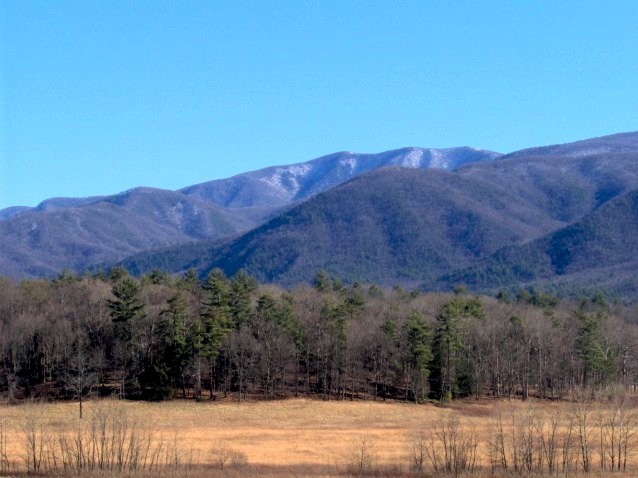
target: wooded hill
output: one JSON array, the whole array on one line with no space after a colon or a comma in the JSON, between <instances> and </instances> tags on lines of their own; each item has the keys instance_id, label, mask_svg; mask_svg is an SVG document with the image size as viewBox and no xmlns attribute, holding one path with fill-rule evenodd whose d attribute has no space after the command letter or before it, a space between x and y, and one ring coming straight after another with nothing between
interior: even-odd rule
<instances>
[{"instance_id":1,"label":"wooded hill","mask_svg":"<svg viewBox=\"0 0 638 478\"><path fill-rule=\"evenodd\" d=\"M49 281L2 282L0 289L0 390L12 400L34 397L67 398L107 395L158 400L176 396L193 397L276 398L302 395L333 399L396 399L420 402L428 399L443 400L466 396L546 397L563 398L583 389L594 391L614 387L635 388L638 370L636 309L609 303L601 296L570 303L535 291L522 290L514 297L502 292L498 299L474 296L458 290L456 294L430 294L358 284L347 286L319 271L312 286L287 291L258 284L242 270L228 280L220 270L213 270L203 282L193 272L176 279L157 271L138 280L115 268L108 276L79 278L68 274Z\"/></svg>"},{"instance_id":2,"label":"wooded hill","mask_svg":"<svg viewBox=\"0 0 638 478\"><path fill-rule=\"evenodd\" d=\"M55 277L63 268L78 273L122 266L138 277L158 268L179 275L194 267L201 279L216 267L231 277L242 268L260 281L289 287L311 282L316 271L322 269L348 284L368 282L448 292L465 283L475 292L494 294L505 288L511 293L522 287L535 287L567 298L601 289L628 302L636 300L638 288L632 231L638 227L637 210L629 205L638 188L638 133L626 133L567 144L528 149L506 155L465 147L439 150L407 148L369 155L341 152L296 165L273 167L174 191L140 188L107 197L45 200L37 209L13 209L0 213L0 273L15 278Z\"/></svg>"},{"instance_id":3,"label":"wooded hill","mask_svg":"<svg viewBox=\"0 0 638 478\"><path fill-rule=\"evenodd\" d=\"M274 215L311 196L341 184L363 173L388 166L403 166L413 168L455 168L466 163L494 159L499 154L465 147L442 149L404 148L375 154L335 153L303 163L271 167L241 174L230 178L205 182L174 191L142 187L107 196L83 198L54 198L46 200L34 208L13 207L0 211L0 275L16 278L53 278L63 269L79 272L105 262L112 263L139 252L191 243L199 240L214 241L231 238L255 228ZM214 162L211 166L214 175Z\"/></svg>"},{"instance_id":4,"label":"wooded hill","mask_svg":"<svg viewBox=\"0 0 638 478\"><path fill-rule=\"evenodd\" d=\"M516 284L521 288L530 283L543 284L546 290L551 286L568 290L576 287L605 290L621 297L638 298L638 282L635 275L638 265L635 253L638 249L638 190L634 190L610 201L569 226L525 244L503 248L489 258L475 266L441 277L438 282L443 286L450 283L463 283L475 290L495 289ZM436 287L437 283L429 286Z\"/></svg>"},{"instance_id":5,"label":"wooded hill","mask_svg":"<svg viewBox=\"0 0 638 478\"><path fill-rule=\"evenodd\" d=\"M426 170L387 169L366 174L312 198L245 234L224 244L196 243L133 256L120 264L136 274L142 274L159 267L172 272L183 272L193 266L203 277L216 266L231 275L243 268L260 280L290 286L301 282L310 283L315 270L322 269L348 283L357 281L420 287L426 290L450 290L465 283L474 291L495 294L500 288L515 289L532 285L567 297L602 289L630 301L635 300L638 283L633 265L633 236L629 233L638 227L637 211L629 206L638 187L638 154L605 153L579 157L530 157L503 159L468 165L454 172ZM549 261L533 248L548 249Z\"/></svg>"}]
</instances>

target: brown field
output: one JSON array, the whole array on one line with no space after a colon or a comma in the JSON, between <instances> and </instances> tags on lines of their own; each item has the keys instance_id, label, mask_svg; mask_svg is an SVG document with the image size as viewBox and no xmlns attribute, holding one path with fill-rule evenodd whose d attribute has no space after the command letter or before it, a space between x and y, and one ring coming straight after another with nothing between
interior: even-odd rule
<instances>
[{"instance_id":1,"label":"brown field","mask_svg":"<svg viewBox=\"0 0 638 478\"><path fill-rule=\"evenodd\" d=\"M574 405L565 403L480 400L458 401L446 406L433 404L421 405L392 402L387 403L367 401L344 402L303 399L284 400L235 403L230 401L198 402L179 400L161 403L117 401L93 401L85 403L83 424L87 422L96 410L108 410L116 415L129 417L138 429L150 432L155 442L162 440L177 448L181 465L191 462L194 466L180 474L235 476L255 475L318 476L343 475L353 471L364 437L370 460L368 474L378 473L382 476L410 475L410 449L418 432L432 433L448 416L458 417L464 431L474 430L479 444L477 451L479 466L489 471L487 444L493 435L496 418L500 413L507 423L508 417L523 416L532 410L539 416L568 416ZM25 417L35 417L43 423L46 437L51 440L57 434L70 433L78 427L78 403L57 403L38 405L0 406L0 417L4 418L7 455L11 463L9 471L16 473L26 469L24 457ZM228 466L222 471L217 468L215 451L221 448L243 453L249 463L242 468ZM626 469L638 471L638 455L631 455ZM591 420L593 424L598 409L591 405Z\"/></svg>"}]
</instances>

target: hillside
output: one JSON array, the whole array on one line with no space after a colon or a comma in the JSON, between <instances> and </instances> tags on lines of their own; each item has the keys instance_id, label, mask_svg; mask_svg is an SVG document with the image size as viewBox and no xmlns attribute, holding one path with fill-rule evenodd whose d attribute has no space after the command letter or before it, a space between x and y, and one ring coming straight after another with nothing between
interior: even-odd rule
<instances>
[{"instance_id":1,"label":"hillside","mask_svg":"<svg viewBox=\"0 0 638 478\"><path fill-rule=\"evenodd\" d=\"M638 188L638 133L626 133L567 144L529 149L504 156L471 148L432 149L406 148L372 155L337 153L304 163L268 168L175 191L140 188L113 196L78 199L59 198L45 201L35 209L4 211L0 226L0 273L16 277L38 277L55 275L62 269L103 268L119 262L138 275L156 268L178 273L194 266L202 275L217 265L230 274L243 267L261 280L290 284L310 280L320 268L347 281L372 281L384 283L430 284L433 288L448 288L461 281L485 289L515 285L513 281L553 281L556 274L571 288L596 284L633 291L626 251L613 249L599 262L591 251L578 252L578 269L518 276L515 256L494 259L506 273L487 272L494 282L472 277L474 266L482 268L492 254L523 254L525 264L544 264L537 252L520 249L564 229L583 242L605 224L597 221L584 230L576 226L623 195ZM570 262L566 250L556 248L555 256ZM467 281L453 274L467 274Z\"/></svg>"},{"instance_id":2,"label":"hillside","mask_svg":"<svg viewBox=\"0 0 638 478\"><path fill-rule=\"evenodd\" d=\"M504 189L526 204L536 206L546 211L556 220L565 223L571 222L589 213L602 204L638 186L638 152L624 154L598 154L581 158L544 156L504 159L481 165L471 165L458 172L466 177L470 177L490 187L498 187Z\"/></svg>"},{"instance_id":3,"label":"hillside","mask_svg":"<svg viewBox=\"0 0 638 478\"><path fill-rule=\"evenodd\" d=\"M0 221L0 269L4 275L15 277L48 277L59 273L62 269L81 270L100 262L120 259L140 251L168 244L182 243L198 239L228 236L253 225L249 218L231 214L210 204L169 191L146 188L140 188L118 195L105 198L79 206L23 213L5 221Z\"/></svg>"},{"instance_id":4,"label":"hillside","mask_svg":"<svg viewBox=\"0 0 638 478\"><path fill-rule=\"evenodd\" d=\"M288 284L310 280L317 270L323 269L345 280L374 281L386 283L430 281L453 270L470 266L494 253L502 247L525 243L561 229L595 211L602 205L638 187L638 154L602 154L584 158L552 157L514 158L468 165L455 172L424 170L388 169L367 174L313 198L224 246L201 243L134 256L123 263L134 272L142 273L159 266L177 272L194 266L203 273L215 266L223 267L229 275L243 267L261 280ZM435 287L451 286L445 280Z\"/></svg>"},{"instance_id":5,"label":"hillside","mask_svg":"<svg viewBox=\"0 0 638 478\"><path fill-rule=\"evenodd\" d=\"M267 206L282 206L303 200L343 183L361 174L382 168L393 166L420 169L437 169L454 170L465 164L496 159L500 154L492 152L468 147L441 149L405 148L374 154L362 154L350 152L340 152L321 157L307 162L284 166L276 166L242 174L226 179L212 181L185 188L179 192L226 207Z\"/></svg>"},{"instance_id":6,"label":"hillside","mask_svg":"<svg viewBox=\"0 0 638 478\"><path fill-rule=\"evenodd\" d=\"M529 148L507 154L502 158L515 158L535 156L551 156L572 157L576 158L583 157L595 154L603 154L634 153L638 152L638 132L626 132L578 141L570 143Z\"/></svg>"},{"instance_id":7,"label":"hillside","mask_svg":"<svg viewBox=\"0 0 638 478\"><path fill-rule=\"evenodd\" d=\"M396 168L370 173L315 197L202 258L201 245L191 246L199 249L199 259L189 264L182 264L180 269L196 266L204 272L214 266L220 266L230 274L243 267L261 280L288 283L310 280L318 269L326 269L332 274L343 279L387 282L415 281L437 276L457 264L468 264L493 252L504 245L540 235L557 224L544 210L523 204L505 191L487 186L471 178L444 171L418 171ZM126 262L135 269L136 260Z\"/></svg>"},{"instance_id":8,"label":"hillside","mask_svg":"<svg viewBox=\"0 0 638 478\"><path fill-rule=\"evenodd\" d=\"M78 271L104 263L111 263L140 252L192 243L198 240L214 241L248 231L296 202L344 182L362 173L390 165L399 165L415 168L452 168L473 161L494 159L499 154L470 148L431 149L405 148L377 154L338 153L295 165L268 168L221 180L201 184L173 192L154 188L138 188L107 197L71 198L54 198L46 200L34 208L13 207L0 211L0 274L16 278L31 277L48 277L66 269ZM162 266L167 262L165 254L157 264ZM181 260L183 253L176 253L174 262Z\"/></svg>"},{"instance_id":9,"label":"hillside","mask_svg":"<svg viewBox=\"0 0 638 478\"><path fill-rule=\"evenodd\" d=\"M559 288L601 288L620 295L627 295L638 291L638 279L634 276L638 262L634 254L638 247L638 190L633 190L607 203L569 226L525 244L505 247L489 258L472 267L443 276L428 288L436 287L449 288L463 283L476 291L493 290L514 285L537 284Z\"/></svg>"}]
</instances>

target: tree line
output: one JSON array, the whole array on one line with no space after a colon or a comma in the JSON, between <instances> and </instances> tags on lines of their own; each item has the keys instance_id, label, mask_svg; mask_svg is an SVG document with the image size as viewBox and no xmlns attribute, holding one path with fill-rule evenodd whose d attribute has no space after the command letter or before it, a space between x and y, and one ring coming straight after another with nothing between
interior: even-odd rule
<instances>
[{"instance_id":1,"label":"tree line","mask_svg":"<svg viewBox=\"0 0 638 478\"><path fill-rule=\"evenodd\" d=\"M176 398L214 399L227 395L243 401L247 396L271 399L303 395L329 399L396 399L418 402L472 396L565 398L585 390L593 392L614 387L636 389L638 329L633 307L608 302L600 295L567 302L534 290L521 290L516 296L478 297L459 288L454 294L431 294L359 284L346 285L319 271L313 285L287 290L260 284L242 270L229 279L217 268L202 280L192 271L175 278L158 270L136 279L122 269L114 269L107 273L84 278L65 273L52 280L32 280L16 283L0 278L0 390L10 401L36 397L80 400L90 395L152 400Z\"/></svg>"}]
</instances>

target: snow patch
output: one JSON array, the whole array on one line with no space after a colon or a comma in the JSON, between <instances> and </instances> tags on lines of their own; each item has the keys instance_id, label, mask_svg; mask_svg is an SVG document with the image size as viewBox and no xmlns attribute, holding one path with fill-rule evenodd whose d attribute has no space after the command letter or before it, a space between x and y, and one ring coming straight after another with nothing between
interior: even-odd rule
<instances>
[{"instance_id":1,"label":"snow patch","mask_svg":"<svg viewBox=\"0 0 638 478\"><path fill-rule=\"evenodd\" d=\"M429 167L439 169L447 169L449 166L449 161L445 154L439 150L434 149L430 149L431 158Z\"/></svg>"},{"instance_id":2,"label":"snow patch","mask_svg":"<svg viewBox=\"0 0 638 478\"><path fill-rule=\"evenodd\" d=\"M182 201L178 201L174 206L169 209L167 215L178 227L181 231L184 220L184 204Z\"/></svg>"},{"instance_id":3,"label":"snow patch","mask_svg":"<svg viewBox=\"0 0 638 478\"><path fill-rule=\"evenodd\" d=\"M589 149L585 149L578 151L575 155L575 157L582 157L596 154L607 153L613 152L613 148L605 146L600 146L598 147L594 147Z\"/></svg>"},{"instance_id":4,"label":"snow patch","mask_svg":"<svg viewBox=\"0 0 638 478\"><path fill-rule=\"evenodd\" d=\"M417 149L413 149L405 156L402 162L404 167L413 168L420 168L421 166L424 154L423 150Z\"/></svg>"},{"instance_id":5,"label":"snow patch","mask_svg":"<svg viewBox=\"0 0 638 478\"><path fill-rule=\"evenodd\" d=\"M357 165L357 161L355 158L351 157L349 158L341 159L339 162L340 166L345 167L349 167L352 172L356 167Z\"/></svg>"},{"instance_id":6,"label":"snow patch","mask_svg":"<svg viewBox=\"0 0 638 478\"><path fill-rule=\"evenodd\" d=\"M259 178L259 180L267 184L279 194L283 196L293 196L298 192L301 187L300 181L303 180L311 169L311 166L307 164L299 164L275 169L275 171L272 175Z\"/></svg>"}]
</instances>

